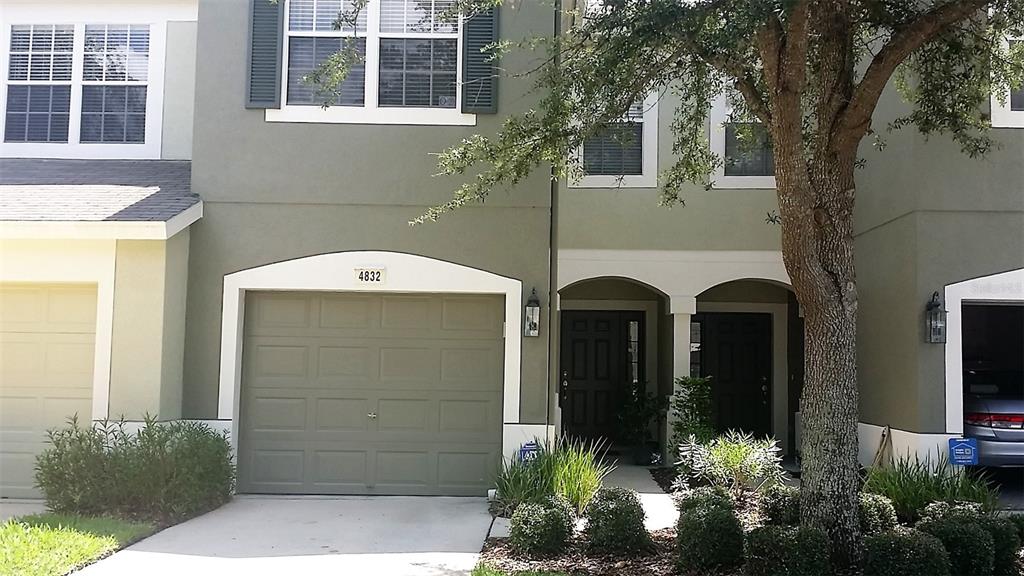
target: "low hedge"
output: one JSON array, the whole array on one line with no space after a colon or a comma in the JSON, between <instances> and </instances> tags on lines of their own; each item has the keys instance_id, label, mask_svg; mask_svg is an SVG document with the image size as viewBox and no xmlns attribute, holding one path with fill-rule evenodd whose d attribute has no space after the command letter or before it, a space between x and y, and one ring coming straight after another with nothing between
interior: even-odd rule
<instances>
[{"instance_id":1,"label":"low hedge","mask_svg":"<svg viewBox=\"0 0 1024 576\"><path fill-rule=\"evenodd\" d=\"M48 431L50 446L36 458L36 481L50 510L57 513L86 516L115 516L140 519L161 523L175 522L215 508L229 500L234 490L235 470L226 434L214 431L204 423L188 421L161 423L149 418L137 432L128 431L124 423L101 422L90 426L80 426L74 418L67 427Z\"/></svg>"},{"instance_id":2,"label":"low hedge","mask_svg":"<svg viewBox=\"0 0 1024 576\"><path fill-rule=\"evenodd\" d=\"M652 542L644 524L645 514L642 505L636 492L627 488L601 488L590 502L585 514L587 521L586 538L590 549L604 553L621 554L643 551L651 548Z\"/></svg>"},{"instance_id":3,"label":"low hedge","mask_svg":"<svg viewBox=\"0 0 1024 576\"><path fill-rule=\"evenodd\" d=\"M811 528L782 526L765 526L751 531L747 537L745 548L745 573L749 576L824 576L830 573L828 541L823 531Z\"/></svg>"},{"instance_id":4,"label":"low hedge","mask_svg":"<svg viewBox=\"0 0 1024 576\"><path fill-rule=\"evenodd\" d=\"M898 524L897 515L891 500L881 495L861 492L859 496L858 516L861 530L864 535L871 535L894 529Z\"/></svg>"},{"instance_id":5,"label":"low hedge","mask_svg":"<svg viewBox=\"0 0 1024 576\"><path fill-rule=\"evenodd\" d=\"M564 550L573 529L572 513L569 504L555 496L535 503L529 502L520 504L513 513L510 523L509 543L518 553L529 556L547 556L557 554Z\"/></svg>"},{"instance_id":6,"label":"low hedge","mask_svg":"<svg viewBox=\"0 0 1024 576\"><path fill-rule=\"evenodd\" d=\"M895 530L882 532L865 537L865 563L863 576L949 576L950 572L949 556L941 541L930 534L914 529L900 528Z\"/></svg>"},{"instance_id":7,"label":"low hedge","mask_svg":"<svg viewBox=\"0 0 1024 576\"><path fill-rule=\"evenodd\" d=\"M951 567L951 572L957 576L992 576L994 572L995 548L993 537L980 521L953 515L945 517L925 517L915 526L920 530L928 533L939 539L948 553Z\"/></svg>"},{"instance_id":8,"label":"low hedge","mask_svg":"<svg viewBox=\"0 0 1024 576\"><path fill-rule=\"evenodd\" d=\"M791 526L799 524L800 518L800 493L798 489L790 486L780 484L767 489L760 497L760 511L763 522L767 525L786 526Z\"/></svg>"},{"instance_id":9,"label":"low hedge","mask_svg":"<svg viewBox=\"0 0 1024 576\"><path fill-rule=\"evenodd\" d=\"M730 511L734 510L735 506L729 494L725 489L718 487L701 487L676 494L676 499L677 507L681 513L689 510L709 508L719 508Z\"/></svg>"},{"instance_id":10,"label":"low hedge","mask_svg":"<svg viewBox=\"0 0 1024 576\"><path fill-rule=\"evenodd\" d=\"M686 505L681 507L680 514L677 524L676 549L676 567L679 572L724 571L738 567L743 562L743 530L739 521L731 509L731 502L726 506L720 498L709 496L701 499L695 498L688 499Z\"/></svg>"}]
</instances>

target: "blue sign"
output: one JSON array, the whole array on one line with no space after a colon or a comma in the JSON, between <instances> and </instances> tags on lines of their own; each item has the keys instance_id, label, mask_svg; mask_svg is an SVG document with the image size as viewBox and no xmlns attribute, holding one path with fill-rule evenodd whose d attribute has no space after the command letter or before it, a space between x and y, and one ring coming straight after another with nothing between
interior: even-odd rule
<instances>
[{"instance_id":1,"label":"blue sign","mask_svg":"<svg viewBox=\"0 0 1024 576\"><path fill-rule=\"evenodd\" d=\"M949 454L950 462L955 465L974 466L978 464L978 448L977 439L973 438L951 438L949 441Z\"/></svg>"},{"instance_id":2,"label":"blue sign","mask_svg":"<svg viewBox=\"0 0 1024 576\"><path fill-rule=\"evenodd\" d=\"M536 441L531 441L522 445L519 450L519 459L522 461L529 461L535 459L540 448L539 447Z\"/></svg>"}]
</instances>

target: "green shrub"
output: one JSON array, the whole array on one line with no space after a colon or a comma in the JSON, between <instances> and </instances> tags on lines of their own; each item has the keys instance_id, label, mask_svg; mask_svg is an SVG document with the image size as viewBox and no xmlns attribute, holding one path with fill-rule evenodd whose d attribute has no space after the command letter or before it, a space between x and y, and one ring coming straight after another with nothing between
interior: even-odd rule
<instances>
[{"instance_id":1,"label":"green shrub","mask_svg":"<svg viewBox=\"0 0 1024 576\"><path fill-rule=\"evenodd\" d=\"M1024 514L1018 513L1010 514L1005 517L1013 523L1016 527L1018 534L1019 539L1024 543Z\"/></svg>"},{"instance_id":2,"label":"green shrub","mask_svg":"<svg viewBox=\"0 0 1024 576\"><path fill-rule=\"evenodd\" d=\"M91 428L80 428L73 419L68 428L49 431L51 446L38 456L36 464L36 480L51 510L61 513L83 515L106 515L138 518L160 522L180 520L214 508L230 499L234 486L235 471L226 435L214 431L203 423L183 421L163 423L148 419L136 433L127 432L123 423L102 422Z\"/></svg>"},{"instance_id":3,"label":"green shrub","mask_svg":"<svg viewBox=\"0 0 1024 576\"><path fill-rule=\"evenodd\" d=\"M710 441L716 434L713 424L713 412L711 382L708 377L681 377L675 379L675 391L671 400L673 440L673 445L678 446L688 441L704 443Z\"/></svg>"},{"instance_id":4,"label":"green shrub","mask_svg":"<svg viewBox=\"0 0 1024 576\"><path fill-rule=\"evenodd\" d=\"M921 519L933 519L960 518L971 521L980 519L984 514L983 510L978 503L970 502L951 502L940 501L927 504L921 512Z\"/></svg>"},{"instance_id":5,"label":"green shrub","mask_svg":"<svg viewBox=\"0 0 1024 576\"><path fill-rule=\"evenodd\" d=\"M114 476L110 455L112 442L120 431L116 425L104 422L95 426L80 426L76 417L71 417L67 427L49 430L47 434L49 447L36 457L35 478L49 509L61 514L101 515L117 497L116 486L110 481Z\"/></svg>"},{"instance_id":6,"label":"green shrub","mask_svg":"<svg viewBox=\"0 0 1024 576\"><path fill-rule=\"evenodd\" d=\"M750 490L757 491L781 483L783 477L780 450L774 438L755 439L750 433L730 431L704 444L693 441L684 441L680 447L680 477L685 484L691 479L699 480L737 492Z\"/></svg>"},{"instance_id":7,"label":"green shrub","mask_svg":"<svg viewBox=\"0 0 1024 576\"><path fill-rule=\"evenodd\" d=\"M689 510L709 508L720 508L732 512L735 506L728 492L722 488L716 487L705 486L699 488L686 490L675 494L677 507L681 513Z\"/></svg>"},{"instance_id":8,"label":"green shrub","mask_svg":"<svg viewBox=\"0 0 1024 576\"><path fill-rule=\"evenodd\" d=\"M865 562L863 576L949 576L949 556L941 541L929 534L918 530L903 528L870 535L865 538Z\"/></svg>"},{"instance_id":9,"label":"green shrub","mask_svg":"<svg viewBox=\"0 0 1024 576\"><path fill-rule=\"evenodd\" d=\"M595 496L586 511L587 525L586 533L588 544L591 549L614 554L619 554L642 551L651 548L652 542L644 524L645 514L641 503L635 491L622 488L602 488Z\"/></svg>"},{"instance_id":10,"label":"green shrub","mask_svg":"<svg viewBox=\"0 0 1024 576\"><path fill-rule=\"evenodd\" d=\"M798 489L784 484L780 484L769 488L760 495L760 511L763 522L767 525L798 525L800 518L800 494Z\"/></svg>"},{"instance_id":11,"label":"green shrub","mask_svg":"<svg viewBox=\"0 0 1024 576\"><path fill-rule=\"evenodd\" d=\"M558 498L550 498L539 502L526 502L517 507L511 518L509 542L514 549L521 554L532 556L544 556L556 554L564 550L566 543L572 532L573 524L571 511L568 504Z\"/></svg>"},{"instance_id":12,"label":"green shrub","mask_svg":"<svg viewBox=\"0 0 1024 576\"><path fill-rule=\"evenodd\" d=\"M615 466L604 463L603 458L606 448L602 441L589 442L563 438L549 446L538 440L539 450L531 460L523 461L518 459L505 463L497 477L497 505L499 513L510 516L521 503L531 502L535 503L556 496L570 503L576 515L582 515L593 496L601 487L604 477L613 470Z\"/></svg>"},{"instance_id":13,"label":"green shrub","mask_svg":"<svg viewBox=\"0 0 1024 576\"><path fill-rule=\"evenodd\" d=\"M985 475L968 470L953 467L946 456L940 454L933 462L930 457L923 460L906 457L900 458L890 467L876 467L869 470L863 490L888 497L892 501L899 521L909 525L920 519L921 512L928 503L943 501L947 502L962 501L978 502L984 510L994 510L998 502L998 492L990 486Z\"/></svg>"},{"instance_id":14,"label":"green shrub","mask_svg":"<svg viewBox=\"0 0 1024 576\"><path fill-rule=\"evenodd\" d=\"M995 576L1020 576L1017 567L1017 560L1022 541L1018 534L1016 525L1010 520L1004 517L987 516L982 519L982 523L993 538L994 552L993 572Z\"/></svg>"},{"instance_id":15,"label":"green shrub","mask_svg":"<svg viewBox=\"0 0 1024 576\"><path fill-rule=\"evenodd\" d=\"M922 520L917 524L917 528L934 536L940 540L948 553L951 567L951 573L957 576L992 576L994 568L994 544L992 536L979 520L955 515L942 518L931 517Z\"/></svg>"},{"instance_id":16,"label":"green shrub","mask_svg":"<svg viewBox=\"0 0 1024 576\"><path fill-rule=\"evenodd\" d=\"M751 531L747 538L745 549L745 571L750 576L823 576L830 573L828 541L824 533L818 529L783 526L765 526Z\"/></svg>"},{"instance_id":17,"label":"green shrub","mask_svg":"<svg viewBox=\"0 0 1024 576\"><path fill-rule=\"evenodd\" d=\"M859 498L858 514L861 532L865 535L875 534L894 529L898 524L896 513L892 503L886 496L861 492Z\"/></svg>"},{"instance_id":18,"label":"green shrub","mask_svg":"<svg viewBox=\"0 0 1024 576\"><path fill-rule=\"evenodd\" d=\"M676 548L676 566L679 573L724 570L730 570L740 565L743 559L743 531L739 521L731 509L723 507L711 500L711 505L695 505L681 510L677 525Z\"/></svg>"}]
</instances>

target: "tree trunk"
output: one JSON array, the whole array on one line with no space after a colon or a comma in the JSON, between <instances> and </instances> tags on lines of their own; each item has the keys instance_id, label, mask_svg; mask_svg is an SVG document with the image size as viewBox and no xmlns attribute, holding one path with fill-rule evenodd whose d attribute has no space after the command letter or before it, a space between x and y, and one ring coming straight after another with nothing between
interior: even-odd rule
<instances>
[{"instance_id":1,"label":"tree trunk","mask_svg":"<svg viewBox=\"0 0 1024 576\"><path fill-rule=\"evenodd\" d=\"M858 396L856 366L856 322L857 298L852 235L854 195L853 154L847 159L834 156L823 162L812 162L810 168L795 154L794 161L780 178L778 190L782 223L784 260L804 316L805 336L805 374L800 406L802 428L801 525L821 528L829 536L834 564L838 567L856 566L861 557L858 512L859 470L858 461Z\"/></svg>"}]
</instances>

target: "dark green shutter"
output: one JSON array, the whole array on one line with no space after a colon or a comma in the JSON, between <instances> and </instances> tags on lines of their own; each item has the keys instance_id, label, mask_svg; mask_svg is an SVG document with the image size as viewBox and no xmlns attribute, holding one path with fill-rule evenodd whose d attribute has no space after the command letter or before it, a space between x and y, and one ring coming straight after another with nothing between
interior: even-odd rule
<instances>
[{"instance_id":1,"label":"dark green shutter","mask_svg":"<svg viewBox=\"0 0 1024 576\"><path fill-rule=\"evenodd\" d=\"M282 40L284 0L273 3L269 0L250 0L250 41L248 55L248 71L246 101L246 108L280 108Z\"/></svg>"},{"instance_id":2,"label":"dark green shutter","mask_svg":"<svg viewBox=\"0 0 1024 576\"><path fill-rule=\"evenodd\" d=\"M465 22L463 28L463 45L464 49L463 64L462 111L466 113L492 114L497 113L498 84L496 60L491 58L491 52L483 49L498 40L499 12L497 7L475 14Z\"/></svg>"}]
</instances>

